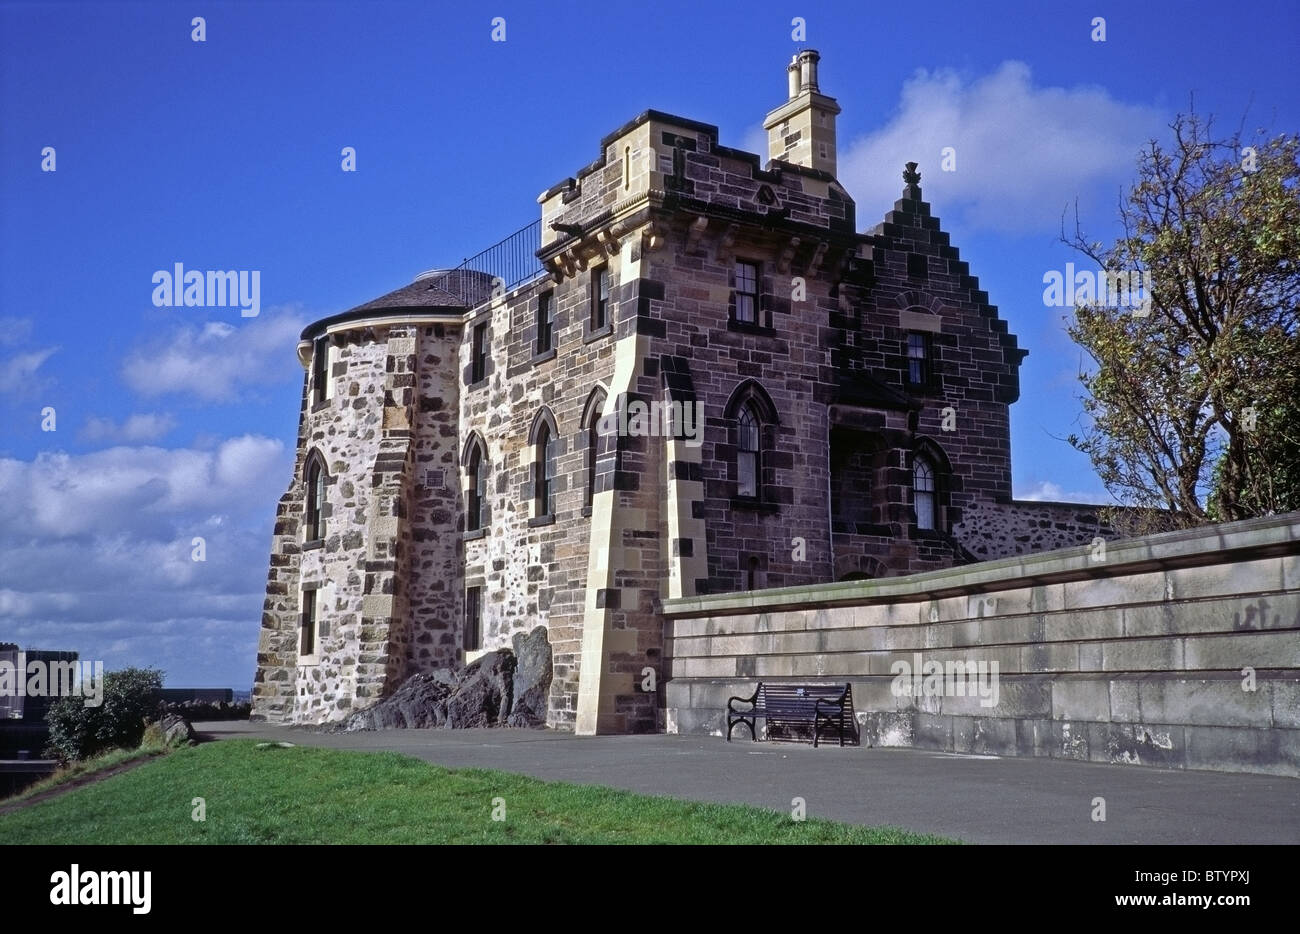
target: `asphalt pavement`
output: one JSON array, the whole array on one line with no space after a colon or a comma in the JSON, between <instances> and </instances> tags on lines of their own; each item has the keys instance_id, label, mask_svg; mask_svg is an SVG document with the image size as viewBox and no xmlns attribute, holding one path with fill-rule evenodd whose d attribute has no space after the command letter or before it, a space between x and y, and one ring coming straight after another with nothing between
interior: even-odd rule
<instances>
[{"instance_id":1,"label":"asphalt pavement","mask_svg":"<svg viewBox=\"0 0 1300 934\"><path fill-rule=\"evenodd\" d=\"M864 825L887 825L985 844L1300 844L1300 780L1266 775L1174 770L1032 758L969 756L908 749L772 744L705 736L661 735L580 736L547 730L400 730L339 734L245 722L195 723L196 730L213 738L246 738L361 751L394 751L444 766L497 769L550 780L599 785L698 801L748 804L790 812L795 798L803 798L807 815Z\"/></svg>"}]
</instances>

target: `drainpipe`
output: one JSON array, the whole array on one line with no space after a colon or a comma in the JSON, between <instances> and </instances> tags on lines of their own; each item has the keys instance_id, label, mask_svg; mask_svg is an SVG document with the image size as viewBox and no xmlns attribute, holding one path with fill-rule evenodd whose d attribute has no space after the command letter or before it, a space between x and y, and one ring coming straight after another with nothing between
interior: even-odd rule
<instances>
[{"instance_id":1,"label":"drainpipe","mask_svg":"<svg viewBox=\"0 0 1300 934\"><path fill-rule=\"evenodd\" d=\"M833 456L832 458L831 438L832 424L830 416L831 408L827 407L826 451L827 455L827 480L826 487L827 497L828 535L830 571L830 582L834 582L835 566L833 521L832 490L833 483L832 470Z\"/></svg>"}]
</instances>

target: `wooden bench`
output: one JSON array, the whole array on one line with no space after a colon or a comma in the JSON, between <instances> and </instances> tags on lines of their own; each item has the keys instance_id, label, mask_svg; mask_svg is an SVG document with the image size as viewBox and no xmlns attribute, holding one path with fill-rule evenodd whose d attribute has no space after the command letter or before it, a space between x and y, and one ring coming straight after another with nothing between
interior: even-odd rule
<instances>
[{"instance_id":1,"label":"wooden bench","mask_svg":"<svg viewBox=\"0 0 1300 934\"><path fill-rule=\"evenodd\" d=\"M845 736L856 739L856 724L850 684L800 684L777 682L760 682L752 696L746 698L734 696L729 699L727 740L730 741L734 726L742 723L749 727L752 739L756 740L756 719L762 717L767 721L768 739L772 738L773 727L777 726L780 733L788 729L811 726L813 746L817 747L823 730L833 730L838 734L840 747L845 744ZM751 705L749 710L737 710L736 702Z\"/></svg>"}]
</instances>

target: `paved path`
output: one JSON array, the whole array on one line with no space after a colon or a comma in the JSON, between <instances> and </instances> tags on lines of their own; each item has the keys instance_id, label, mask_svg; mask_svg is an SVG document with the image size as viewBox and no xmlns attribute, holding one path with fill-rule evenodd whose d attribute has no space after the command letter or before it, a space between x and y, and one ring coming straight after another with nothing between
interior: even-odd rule
<instances>
[{"instance_id":1,"label":"paved path","mask_svg":"<svg viewBox=\"0 0 1300 934\"><path fill-rule=\"evenodd\" d=\"M339 735L236 722L196 724L196 729L217 738L244 737L342 749L395 751L444 766L491 768L553 780L611 786L644 793L704 801L742 803L789 811L792 797L804 797L808 815L867 825L889 825L980 843L1224 844L1300 844L1300 780L1259 775L1167 770L1038 759L964 756L907 749L869 749L767 744L702 736L659 735L583 737L549 731L505 730L399 730ZM1106 822L1092 821L1093 798L1105 798Z\"/></svg>"}]
</instances>

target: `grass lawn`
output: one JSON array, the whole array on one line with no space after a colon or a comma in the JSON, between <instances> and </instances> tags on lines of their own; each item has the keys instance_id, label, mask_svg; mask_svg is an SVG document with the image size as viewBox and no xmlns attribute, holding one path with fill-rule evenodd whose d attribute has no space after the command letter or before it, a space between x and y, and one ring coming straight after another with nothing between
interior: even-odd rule
<instances>
[{"instance_id":1,"label":"grass lawn","mask_svg":"<svg viewBox=\"0 0 1300 934\"><path fill-rule=\"evenodd\" d=\"M788 814L748 806L704 804L588 786L551 782L490 770L449 770L393 753L367 753L302 747L261 749L252 740L226 740L178 750L124 773L0 817L0 844L168 844L191 843L246 844L600 843L777 843L928 844L954 841L890 828L864 828L816 819L793 821ZM192 820L195 797L206 799L206 822ZM505 820L493 820L494 799L504 799Z\"/></svg>"},{"instance_id":2,"label":"grass lawn","mask_svg":"<svg viewBox=\"0 0 1300 934\"><path fill-rule=\"evenodd\" d=\"M98 773L107 771L132 762L161 754L164 750L153 747L143 747L131 750L121 749L113 750L91 759L58 768L53 774L32 784L13 796L0 799L0 811L7 806L69 783L84 780Z\"/></svg>"}]
</instances>

